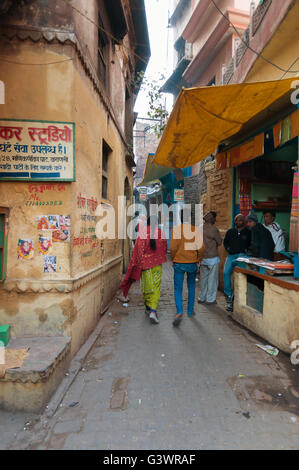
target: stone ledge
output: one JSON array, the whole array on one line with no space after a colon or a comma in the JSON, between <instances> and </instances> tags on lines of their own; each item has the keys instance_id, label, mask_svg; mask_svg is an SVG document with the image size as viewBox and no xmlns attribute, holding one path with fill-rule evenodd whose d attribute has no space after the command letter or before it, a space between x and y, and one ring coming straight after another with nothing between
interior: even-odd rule
<instances>
[{"instance_id":1,"label":"stone ledge","mask_svg":"<svg viewBox=\"0 0 299 470\"><path fill-rule=\"evenodd\" d=\"M81 274L77 277L68 279L46 280L15 279L7 279L3 285L3 289L9 292L26 293L60 293L69 293L75 291L103 273L104 273L111 269L122 261L123 256L120 255L86 273Z\"/></svg>"},{"instance_id":2,"label":"stone ledge","mask_svg":"<svg viewBox=\"0 0 299 470\"><path fill-rule=\"evenodd\" d=\"M24 337L13 339L9 342L8 349L22 349L29 348L29 354L20 368L16 369L10 369L6 370L5 377L0 380L0 387L3 382L18 382L25 383L29 382L35 384L46 381L54 371L60 362L70 353L71 341L71 337L64 337Z\"/></svg>"}]
</instances>

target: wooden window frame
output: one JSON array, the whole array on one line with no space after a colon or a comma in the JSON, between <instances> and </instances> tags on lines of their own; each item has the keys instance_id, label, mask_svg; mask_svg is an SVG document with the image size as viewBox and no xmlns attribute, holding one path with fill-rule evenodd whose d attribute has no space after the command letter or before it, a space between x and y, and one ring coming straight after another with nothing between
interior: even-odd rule
<instances>
[{"instance_id":1,"label":"wooden window frame","mask_svg":"<svg viewBox=\"0 0 299 470\"><path fill-rule=\"evenodd\" d=\"M3 223L3 237L1 241L0 239L0 250L2 250L1 264L0 267L0 283L6 280L6 264L7 246L8 224L8 220L9 212L8 208L6 208L0 207L0 216L4 216Z\"/></svg>"},{"instance_id":2,"label":"wooden window frame","mask_svg":"<svg viewBox=\"0 0 299 470\"><path fill-rule=\"evenodd\" d=\"M103 139L102 142L102 199L109 200L109 163L110 157L112 153L112 150L108 143ZM104 195L103 190L104 186L103 184L103 180L106 180L106 192ZM106 164L104 168L104 165L104 157L106 160Z\"/></svg>"}]
</instances>

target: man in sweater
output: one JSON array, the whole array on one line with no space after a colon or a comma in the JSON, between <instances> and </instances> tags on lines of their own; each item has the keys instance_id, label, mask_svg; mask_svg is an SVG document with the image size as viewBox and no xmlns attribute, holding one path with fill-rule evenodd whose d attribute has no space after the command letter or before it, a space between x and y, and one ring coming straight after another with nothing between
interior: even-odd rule
<instances>
[{"instance_id":1,"label":"man in sweater","mask_svg":"<svg viewBox=\"0 0 299 470\"><path fill-rule=\"evenodd\" d=\"M225 236L224 241L224 246L228 254L225 262L224 269L224 291L227 301L226 311L233 311L233 291L231 285L231 275L233 271L236 264L235 261L239 256L246 256L246 252L250 246L251 238L251 233L249 229L245 227L245 218L242 214L238 214L235 218L235 228L228 230Z\"/></svg>"},{"instance_id":2,"label":"man in sweater","mask_svg":"<svg viewBox=\"0 0 299 470\"><path fill-rule=\"evenodd\" d=\"M203 235L203 240L205 249L200 268L200 290L198 299L198 303L202 304L205 303L209 305L217 303L216 299L218 288L218 278L220 258L219 259L218 248L222 243L222 239L219 230L215 227L216 217L217 213L211 211L204 216Z\"/></svg>"},{"instance_id":3,"label":"man in sweater","mask_svg":"<svg viewBox=\"0 0 299 470\"><path fill-rule=\"evenodd\" d=\"M247 216L246 220L248 226L251 230L251 242L247 254L252 257L260 258L269 260L273 262L274 256L274 252L275 244L272 237L271 232L267 229L260 223L258 221L256 214L252 213Z\"/></svg>"},{"instance_id":4,"label":"man in sweater","mask_svg":"<svg viewBox=\"0 0 299 470\"><path fill-rule=\"evenodd\" d=\"M176 307L177 313L173 323L174 327L179 325L183 317L183 301L182 297L183 285L185 273L187 273L188 299L188 303L187 312L189 317L194 316L195 289L196 283L196 276L198 265L202 257L204 249L203 241L201 233L199 229L191 225L191 216L187 217L186 213L181 210L181 224L173 228L171 237L170 250L170 255L173 263L174 273L174 290Z\"/></svg>"}]
</instances>

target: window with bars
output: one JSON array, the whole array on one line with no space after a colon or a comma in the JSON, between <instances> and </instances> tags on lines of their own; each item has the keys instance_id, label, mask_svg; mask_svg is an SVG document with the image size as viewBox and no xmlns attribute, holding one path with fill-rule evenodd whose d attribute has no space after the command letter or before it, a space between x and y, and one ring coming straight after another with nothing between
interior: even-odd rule
<instances>
[{"instance_id":1,"label":"window with bars","mask_svg":"<svg viewBox=\"0 0 299 470\"><path fill-rule=\"evenodd\" d=\"M109 166L109 158L111 154L112 150L107 143L103 140L102 149L102 198L107 199L108 199L108 186Z\"/></svg>"}]
</instances>

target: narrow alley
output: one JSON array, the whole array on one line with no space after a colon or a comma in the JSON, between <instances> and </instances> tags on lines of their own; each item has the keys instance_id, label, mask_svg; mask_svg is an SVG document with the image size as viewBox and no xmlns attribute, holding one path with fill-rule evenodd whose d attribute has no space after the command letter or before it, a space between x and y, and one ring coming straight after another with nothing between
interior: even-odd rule
<instances>
[{"instance_id":1,"label":"narrow alley","mask_svg":"<svg viewBox=\"0 0 299 470\"><path fill-rule=\"evenodd\" d=\"M255 346L260 340L234 322L221 306L223 299L220 293L217 306L196 305L196 318L184 318L179 328L173 328L172 322L175 311L173 293L172 267L169 263L164 266L159 325L151 325L144 311L139 284L135 284L130 292L130 301L128 309L116 300L106 313L104 329L86 358L84 365L69 389L57 411L52 417L40 416L23 429L23 425L6 447L12 449L70 449L125 450L254 449L298 449L299 398L295 388L298 381L298 367L292 366L289 358L281 353L275 359Z\"/></svg>"}]
</instances>

